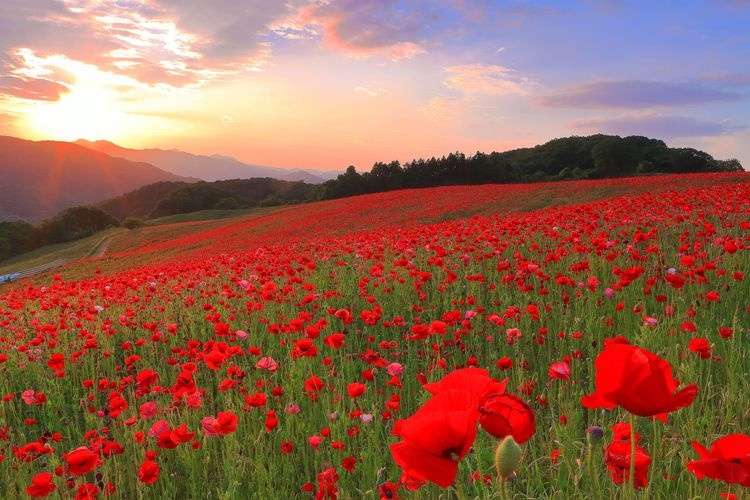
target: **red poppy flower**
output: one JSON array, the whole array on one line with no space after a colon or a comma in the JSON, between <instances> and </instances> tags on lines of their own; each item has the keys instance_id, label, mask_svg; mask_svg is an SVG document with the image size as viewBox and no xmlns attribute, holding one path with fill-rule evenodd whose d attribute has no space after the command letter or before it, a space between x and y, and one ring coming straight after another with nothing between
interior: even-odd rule
<instances>
[{"instance_id":1,"label":"red poppy flower","mask_svg":"<svg viewBox=\"0 0 750 500\"><path fill-rule=\"evenodd\" d=\"M689 343L689 350L697 355L703 359L707 359L711 357L711 351L712 347L709 343L707 338L692 338Z\"/></svg>"},{"instance_id":2,"label":"red poppy flower","mask_svg":"<svg viewBox=\"0 0 750 500\"><path fill-rule=\"evenodd\" d=\"M444 376L440 381L423 385L424 389L433 394L437 394L445 390L458 390L465 391L471 394L475 399L479 399L488 394L497 394L504 393L506 388L507 380L498 381L490 377L487 370L479 368L464 368L452 372Z\"/></svg>"},{"instance_id":3,"label":"red poppy flower","mask_svg":"<svg viewBox=\"0 0 750 500\"><path fill-rule=\"evenodd\" d=\"M311 376L305 381L304 386L304 390L309 393L315 393L323 389L325 385L319 377L315 376Z\"/></svg>"},{"instance_id":4,"label":"red poppy flower","mask_svg":"<svg viewBox=\"0 0 750 500\"><path fill-rule=\"evenodd\" d=\"M255 368L258 369L270 371L274 371L278 370L278 365L276 361L271 357L267 356L261 358L256 364Z\"/></svg>"},{"instance_id":5,"label":"red poppy flower","mask_svg":"<svg viewBox=\"0 0 750 500\"><path fill-rule=\"evenodd\" d=\"M48 367L56 371L63 370L65 362L65 358L63 354L59 353L53 353L50 357L47 362Z\"/></svg>"},{"instance_id":6,"label":"red poppy flower","mask_svg":"<svg viewBox=\"0 0 750 500\"><path fill-rule=\"evenodd\" d=\"M56 486L52 481L52 474L46 472L42 472L35 475L32 479L32 484L26 488L26 492L32 497L40 498L46 496L55 490Z\"/></svg>"},{"instance_id":7,"label":"red poppy flower","mask_svg":"<svg viewBox=\"0 0 750 500\"><path fill-rule=\"evenodd\" d=\"M668 362L649 351L627 344L610 344L595 360L596 373L595 384L596 389L593 394L582 397L582 406L589 408L606 408L611 409L619 405L631 413L641 416L654 416L677 410L690 405L699 391L694 383L676 392L679 382L672 375L672 369Z\"/></svg>"},{"instance_id":8,"label":"red poppy flower","mask_svg":"<svg viewBox=\"0 0 750 500\"><path fill-rule=\"evenodd\" d=\"M83 475L95 469L100 463L98 456L87 447L83 446L63 455L63 459L67 462L69 473L75 475Z\"/></svg>"},{"instance_id":9,"label":"red poppy flower","mask_svg":"<svg viewBox=\"0 0 750 500\"><path fill-rule=\"evenodd\" d=\"M138 478L140 482L148 484L152 484L157 481L160 473L160 469L157 463L151 460L148 460L142 464L138 471Z\"/></svg>"},{"instance_id":10,"label":"red poppy flower","mask_svg":"<svg viewBox=\"0 0 750 500\"><path fill-rule=\"evenodd\" d=\"M366 393L366 388L365 384L357 382L347 384L347 390L350 398L355 398L361 396Z\"/></svg>"},{"instance_id":11,"label":"red poppy flower","mask_svg":"<svg viewBox=\"0 0 750 500\"><path fill-rule=\"evenodd\" d=\"M475 400L469 392L458 390L446 390L438 393L429 400L413 415L407 419L398 421L391 433L404 439L389 446L395 461L409 475L419 480L431 481L445 488L453 483L457 470L457 462L468 452L476 437L478 412Z\"/></svg>"},{"instance_id":12,"label":"red poppy flower","mask_svg":"<svg viewBox=\"0 0 750 500\"><path fill-rule=\"evenodd\" d=\"M498 359L496 363L497 367L501 370L505 370L513 368L512 367L512 359L508 357L503 357Z\"/></svg>"},{"instance_id":13,"label":"red poppy flower","mask_svg":"<svg viewBox=\"0 0 750 500\"><path fill-rule=\"evenodd\" d=\"M91 483L84 483L77 488L76 493L74 500L95 500L100 492L98 486Z\"/></svg>"},{"instance_id":14,"label":"red poppy flower","mask_svg":"<svg viewBox=\"0 0 750 500\"><path fill-rule=\"evenodd\" d=\"M479 422L486 432L501 440L508 435L512 435L513 439L519 444L525 443L535 434L535 415L533 409L520 398L512 394L491 394L479 408Z\"/></svg>"},{"instance_id":15,"label":"red poppy flower","mask_svg":"<svg viewBox=\"0 0 750 500\"><path fill-rule=\"evenodd\" d=\"M630 440L620 440L612 443L605 448L605 462L610 475L615 483L619 484L630 481L631 448L631 444ZM635 457L635 488L642 488L646 486L648 482L648 468L651 462L651 458L642 447L637 446Z\"/></svg>"},{"instance_id":16,"label":"red poppy flower","mask_svg":"<svg viewBox=\"0 0 750 500\"><path fill-rule=\"evenodd\" d=\"M237 415L231 412L218 412L216 418L208 416L202 419L201 423L204 431L207 437L229 434L235 431L237 427L238 419Z\"/></svg>"},{"instance_id":17,"label":"red poppy flower","mask_svg":"<svg viewBox=\"0 0 750 500\"><path fill-rule=\"evenodd\" d=\"M267 397L265 393L259 393L259 392L252 395L248 395L244 397L246 404L250 407L264 407L267 403Z\"/></svg>"},{"instance_id":18,"label":"red poppy flower","mask_svg":"<svg viewBox=\"0 0 750 500\"><path fill-rule=\"evenodd\" d=\"M717 439L711 446L710 451L697 442L693 441L693 447L700 456L700 460L689 462L686 467L699 479L706 477L720 480L732 484L739 484L745 487L750 487L750 436L742 434L732 434Z\"/></svg>"},{"instance_id":19,"label":"red poppy flower","mask_svg":"<svg viewBox=\"0 0 750 500\"><path fill-rule=\"evenodd\" d=\"M548 377L552 379L559 379L569 381L571 373L571 369L569 363L562 361L564 362L555 362L551 364L548 370Z\"/></svg>"},{"instance_id":20,"label":"red poppy flower","mask_svg":"<svg viewBox=\"0 0 750 500\"><path fill-rule=\"evenodd\" d=\"M351 472L355 471L355 465L357 461L357 458L353 456L346 456L342 461L342 468L347 471Z\"/></svg>"}]
</instances>

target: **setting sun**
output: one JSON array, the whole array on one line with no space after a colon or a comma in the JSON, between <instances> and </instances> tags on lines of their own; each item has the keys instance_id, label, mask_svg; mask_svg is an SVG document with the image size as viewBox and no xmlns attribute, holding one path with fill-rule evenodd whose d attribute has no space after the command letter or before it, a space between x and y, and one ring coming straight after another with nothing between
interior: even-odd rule
<instances>
[{"instance_id":1,"label":"setting sun","mask_svg":"<svg viewBox=\"0 0 750 500\"><path fill-rule=\"evenodd\" d=\"M81 139L96 140L105 138L122 137L127 134L127 124L126 115L117 109L116 103L110 94L103 90L84 88L63 96L59 101L50 103L46 102L36 104L29 113L29 125L36 133L54 138L58 140L72 140Z\"/></svg>"}]
</instances>

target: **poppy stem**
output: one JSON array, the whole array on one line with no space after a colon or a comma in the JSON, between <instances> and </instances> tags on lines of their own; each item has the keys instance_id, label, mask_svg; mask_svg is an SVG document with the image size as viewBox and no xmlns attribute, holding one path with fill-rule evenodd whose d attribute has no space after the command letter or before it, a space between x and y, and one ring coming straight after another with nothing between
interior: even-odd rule
<instances>
[{"instance_id":1,"label":"poppy stem","mask_svg":"<svg viewBox=\"0 0 750 500\"><path fill-rule=\"evenodd\" d=\"M507 479L504 477L499 477L500 485L499 483L500 489L499 487L500 498L501 500L505 500L509 498L508 496L507 483Z\"/></svg>"},{"instance_id":2,"label":"poppy stem","mask_svg":"<svg viewBox=\"0 0 750 500\"><path fill-rule=\"evenodd\" d=\"M658 419L652 416L652 436L651 445L653 461L658 461L661 453L661 434ZM648 473L649 478L646 488L647 495L648 495L648 491L653 481L656 468L654 463L652 463Z\"/></svg>"},{"instance_id":3,"label":"poppy stem","mask_svg":"<svg viewBox=\"0 0 750 500\"><path fill-rule=\"evenodd\" d=\"M636 439L635 420L634 416L631 412L629 415L630 430L631 450L630 457L629 478L631 486L629 497L632 498L634 495L636 486L635 477L636 446Z\"/></svg>"},{"instance_id":4,"label":"poppy stem","mask_svg":"<svg viewBox=\"0 0 750 500\"><path fill-rule=\"evenodd\" d=\"M589 476L589 485L592 489L593 495L596 500L601 500L598 474L596 472L594 468L594 456L593 458L594 451L594 447L590 442L587 446L587 455L586 460L587 472Z\"/></svg>"}]
</instances>

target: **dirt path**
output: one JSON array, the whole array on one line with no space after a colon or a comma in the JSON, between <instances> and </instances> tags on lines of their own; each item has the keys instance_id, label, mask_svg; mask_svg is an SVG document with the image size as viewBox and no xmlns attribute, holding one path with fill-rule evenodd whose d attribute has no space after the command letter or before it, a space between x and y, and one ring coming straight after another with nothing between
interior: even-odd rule
<instances>
[{"instance_id":1,"label":"dirt path","mask_svg":"<svg viewBox=\"0 0 750 500\"><path fill-rule=\"evenodd\" d=\"M109 236L98 243L97 247L93 251L91 255L92 258L99 257L103 256L107 250L114 236Z\"/></svg>"}]
</instances>

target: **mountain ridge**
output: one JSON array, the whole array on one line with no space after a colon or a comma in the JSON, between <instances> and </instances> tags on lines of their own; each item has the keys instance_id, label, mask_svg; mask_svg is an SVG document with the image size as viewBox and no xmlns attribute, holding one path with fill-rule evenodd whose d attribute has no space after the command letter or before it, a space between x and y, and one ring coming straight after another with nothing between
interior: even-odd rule
<instances>
[{"instance_id":1,"label":"mountain ridge","mask_svg":"<svg viewBox=\"0 0 750 500\"><path fill-rule=\"evenodd\" d=\"M38 222L72 206L94 203L103 199L125 193L144 185L162 181L196 182L195 178L173 174L146 162L138 162L111 156L74 143L62 141L32 141L9 136L0 136L0 220L22 219L32 222Z\"/></svg>"},{"instance_id":2,"label":"mountain ridge","mask_svg":"<svg viewBox=\"0 0 750 500\"><path fill-rule=\"evenodd\" d=\"M210 182L221 180L272 177L280 180L297 181L302 181L313 184L319 184L339 174L335 172L328 172L310 169L286 169L245 163L231 156L219 154L205 155L196 154L176 149L163 149L157 148L137 149L125 148L109 141L88 141L80 138L75 143L110 155L136 161L144 161L174 174L193 177Z\"/></svg>"}]
</instances>

